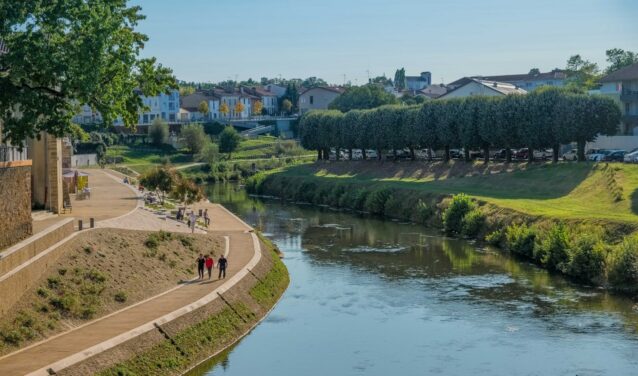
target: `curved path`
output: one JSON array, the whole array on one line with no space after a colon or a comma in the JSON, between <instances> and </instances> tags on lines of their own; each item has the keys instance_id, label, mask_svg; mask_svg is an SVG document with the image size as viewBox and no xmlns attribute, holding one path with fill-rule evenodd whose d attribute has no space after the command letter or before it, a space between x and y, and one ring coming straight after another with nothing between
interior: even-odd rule
<instances>
[{"instance_id":1,"label":"curved path","mask_svg":"<svg viewBox=\"0 0 638 376\"><path fill-rule=\"evenodd\" d=\"M255 265L261 257L259 242L249 226L220 205L206 203L199 206L208 208L214 223L209 232L215 234L224 235L227 239L227 248L229 263L227 278L223 280L189 281L161 294L81 326L0 358L0 375L48 375L48 368L58 371L147 331L152 330L154 323L163 323L195 309L218 297L217 292L223 292L238 282L248 273L247 269Z\"/></svg>"}]
</instances>

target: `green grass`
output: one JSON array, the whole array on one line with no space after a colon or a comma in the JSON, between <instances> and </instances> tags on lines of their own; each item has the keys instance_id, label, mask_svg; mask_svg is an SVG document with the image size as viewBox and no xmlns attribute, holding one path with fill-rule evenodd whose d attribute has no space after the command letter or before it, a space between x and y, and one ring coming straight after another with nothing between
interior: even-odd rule
<instances>
[{"instance_id":1,"label":"green grass","mask_svg":"<svg viewBox=\"0 0 638 376\"><path fill-rule=\"evenodd\" d=\"M260 239L265 243L271 254L271 259L273 263L273 266L266 276L250 290L250 295L263 307L270 307L274 305L279 297L286 289L289 283L289 275L285 266L275 251L274 252L275 246L269 240L261 236Z\"/></svg>"},{"instance_id":2,"label":"green grass","mask_svg":"<svg viewBox=\"0 0 638 376\"><path fill-rule=\"evenodd\" d=\"M132 147L125 145L117 145L108 148L107 153L107 157L123 157L123 162L119 165L124 165L141 174L160 164L166 159L173 165L177 166L192 163L194 158L188 154L168 148L158 148L150 146L140 146Z\"/></svg>"},{"instance_id":3,"label":"green grass","mask_svg":"<svg viewBox=\"0 0 638 376\"><path fill-rule=\"evenodd\" d=\"M281 171L282 176L304 177L310 180L331 180L342 183L354 183L364 185L377 185L393 188L409 189L438 194L448 194L465 193L477 199L503 207L529 214L557 218L603 220L621 222L638 223L638 165L612 164L610 166L616 184L621 192L621 200L617 199L609 188L608 173L604 173L604 164L580 163L539 164L520 169L516 171L494 174L482 172L480 165L476 165L477 172L471 172L467 175L456 175L448 172L452 169L458 168L458 162L447 167L442 167L421 174L405 173L405 164L396 164L388 163L377 168L359 169L356 163L342 164L318 164L294 166Z\"/></svg>"}]
</instances>

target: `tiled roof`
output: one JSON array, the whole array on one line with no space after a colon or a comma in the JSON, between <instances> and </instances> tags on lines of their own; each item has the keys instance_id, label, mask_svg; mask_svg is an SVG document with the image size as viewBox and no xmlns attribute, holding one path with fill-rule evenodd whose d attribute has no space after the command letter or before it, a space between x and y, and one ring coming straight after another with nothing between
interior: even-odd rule
<instances>
[{"instance_id":1,"label":"tiled roof","mask_svg":"<svg viewBox=\"0 0 638 376\"><path fill-rule=\"evenodd\" d=\"M626 80L634 80L638 79L638 63L634 63L634 64L621 68L607 75L600 80L600 82L614 82Z\"/></svg>"},{"instance_id":2,"label":"tiled roof","mask_svg":"<svg viewBox=\"0 0 638 376\"><path fill-rule=\"evenodd\" d=\"M333 86L318 86L320 87L310 88L301 92L300 95L303 94L304 94L309 91L319 89L328 91L336 93L341 94L344 92L345 92L345 88Z\"/></svg>"},{"instance_id":3,"label":"tiled roof","mask_svg":"<svg viewBox=\"0 0 638 376\"><path fill-rule=\"evenodd\" d=\"M468 84L474 82L484 86L484 87L495 91L505 95L514 94L526 94L527 91L509 83L471 78L464 77L450 84L450 85L454 84L453 89L442 95L438 98L442 98Z\"/></svg>"},{"instance_id":4,"label":"tiled roof","mask_svg":"<svg viewBox=\"0 0 638 376\"><path fill-rule=\"evenodd\" d=\"M485 80L501 82L531 81L537 80L560 79L566 79L566 72L562 70L557 69L550 72L541 73L537 74L529 74L531 73L523 74L500 75L490 76L474 76L471 78L475 78Z\"/></svg>"}]
</instances>

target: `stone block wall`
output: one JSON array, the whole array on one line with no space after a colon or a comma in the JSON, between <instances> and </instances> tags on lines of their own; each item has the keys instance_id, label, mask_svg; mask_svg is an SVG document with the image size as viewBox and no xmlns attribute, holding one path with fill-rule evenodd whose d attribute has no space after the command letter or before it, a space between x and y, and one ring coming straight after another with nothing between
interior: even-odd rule
<instances>
[{"instance_id":1,"label":"stone block wall","mask_svg":"<svg viewBox=\"0 0 638 376\"><path fill-rule=\"evenodd\" d=\"M12 167L0 167L0 250L18 242L32 234L31 201L31 164L23 163L24 165Z\"/></svg>"}]
</instances>

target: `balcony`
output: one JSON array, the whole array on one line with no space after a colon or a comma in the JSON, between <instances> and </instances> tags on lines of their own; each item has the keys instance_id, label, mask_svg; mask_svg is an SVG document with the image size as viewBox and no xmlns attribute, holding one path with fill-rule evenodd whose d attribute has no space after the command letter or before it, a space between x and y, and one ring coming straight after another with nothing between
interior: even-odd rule
<instances>
[{"instance_id":1,"label":"balcony","mask_svg":"<svg viewBox=\"0 0 638 376\"><path fill-rule=\"evenodd\" d=\"M621 93L620 98L622 102L638 102L638 91L624 90Z\"/></svg>"},{"instance_id":2,"label":"balcony","mask_svg":"<svg viewBox=\"0 0 638 376\"><path fill-rule=\"evenodd\" d=\"M26 147L23 147L21 151L18 147L10 145L0 144L0 163L5 162L9 162L24 161L29 160Z\"/></svg>"}]
</instances>

